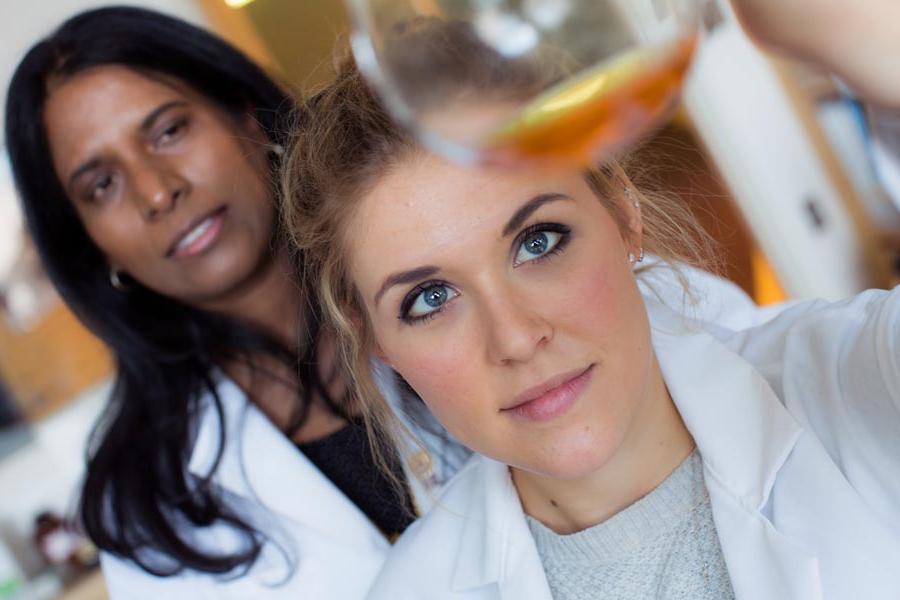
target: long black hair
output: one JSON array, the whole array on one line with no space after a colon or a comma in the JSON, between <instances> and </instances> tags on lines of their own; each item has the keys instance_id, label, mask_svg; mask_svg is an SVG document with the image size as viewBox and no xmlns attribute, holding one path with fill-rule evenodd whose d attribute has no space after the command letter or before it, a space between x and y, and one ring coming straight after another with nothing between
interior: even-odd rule
<instances>
[{"instance_id":1,"label":"long black hair","mask_svg":"<svg viewBox=\"0 0 900 600\"><path fill-rule=\"evenodd\" d=\"M80 519L91 538L101 549L131 560L155 575L172 575L186 569L225 574L251 567L267 537L220 498L210 480L216 467L200 481L186 472L198 412L210 396L221 421L223 413L214 378L216 364L262 352L299 367L297 408L291 429L299 428L313 394L328 398L315 366L316 311L310 308L305 317L305 342L297 345L302 350L287 349L253 328L222 315L202 311L140 287L123 294L110 286L108 262L84 229L55 172L42 113L51 80L69 77L92 67L111 64L164 75L183 81L235 118L252 114L274 145L285 140L294 114L295 101L255 64L230 45L206 31L169 16L138 8L114 7L84 12L70 19L27 53L14 75L7 96L6 143L28 226L47 272L66 303L83 322L111 348L117 363L117 378L110 404L94 431L87 453L87 471L80 502ZM231 527L241 540L236 551L214 551L198 546L191 531L214 525ZM218 457L223 453L225 440L222 432Z\"/></svg>"}]
</instances>

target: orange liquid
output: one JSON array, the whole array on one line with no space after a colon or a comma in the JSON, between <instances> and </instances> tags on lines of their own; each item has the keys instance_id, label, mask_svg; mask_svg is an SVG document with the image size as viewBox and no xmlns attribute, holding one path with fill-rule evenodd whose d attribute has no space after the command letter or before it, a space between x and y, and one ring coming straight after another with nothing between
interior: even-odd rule
<instances>
[{"instance_id":1,"label":"orange liquid","mask_svg":"<svg viewBox=\"0 0 900 600\"><path fill-rule=\"evenodd\" d=\"M646 49L617 57L550 89L529 104L513 118L491 133L484 147L486 162L539 161L546 162L584 163L607 157L616 150L625 146L660 121L677 99L697 44L695 35L663 48Z\"/></svg>"}]
</instances>

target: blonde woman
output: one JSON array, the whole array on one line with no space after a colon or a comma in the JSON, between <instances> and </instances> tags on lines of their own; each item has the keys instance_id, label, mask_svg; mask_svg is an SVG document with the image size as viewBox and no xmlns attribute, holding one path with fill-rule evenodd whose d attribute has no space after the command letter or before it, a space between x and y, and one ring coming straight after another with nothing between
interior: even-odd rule
<instances>
[{"instance_id":1,"label":"blonde woman","mask_svg":"<svg viewBox=\"0 0 900 600\"><path fill-rule=\"evenodd\" d=\"M457 599L688 598L896 599L900 556L900 292L872 291L840 304L813 303L795 306L768 323L739 334L693 323L688 316L641 293L640 281L700 256L692 221L677 204L641 194L618 166L596 171L462 169L425 153L383 114L351 66L309 104L311 126L296 135L285 181L284 214L296 246L309 258L307 275L317 282L359 397L371 399L368 409L381 443L399 430L370 377L370 356L377 356L406 380L448 432L477 453L446 487L435 508L401 537L369 596L374 599ZM648 252L662 263L645 273Z\"/></svg>"}]
</instances>

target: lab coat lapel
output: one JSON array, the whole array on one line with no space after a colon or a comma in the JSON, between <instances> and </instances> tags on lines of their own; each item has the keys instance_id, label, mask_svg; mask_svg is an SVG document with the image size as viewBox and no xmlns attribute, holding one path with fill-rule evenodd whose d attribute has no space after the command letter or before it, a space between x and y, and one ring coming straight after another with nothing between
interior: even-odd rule
<instances>
[{"instance_id":1,"label":"lab coat lapel","mask_svg":"<svg viewBox=\"0 0 900 600\"><path fill-rule=\"evenodd\" d=\"M469 504L460 538L452 576L452 591L459 593L470 592L472 598L508 600L552 600L543 567L513 484L507 466L485 457L479 457L482 477L475 484L469 495Z\"/></svg>"},{"instance_id":2,"label":"lab coat lapel","mask_svg":"<svg viewBox=\"0 0 900 600\"><path fill-rule=\"evenodd\" d=\"M737 599L766 598L790 598L794 600L816 600L822 598L817 558L778 531L764 513L778 473L803 434L803 430L787 411L766 381L752 366L709 335L659 305L653 305L653 343L668 389L703 458L705 479L724 556Z\"/></svg>"},{"instance_id":3,"label":"lab coat lapel","mask_svg":"<svg viewBox=\"0 0 900 600\"><path fill-rule=\"evenodd\" d=\"M794 600L819 600L823 599L818 563L817 559L787 537L779 533L771 523L758 511L754 511L746 505L706 470L705 477L717 530L728 571L737 600L750 600L758 598L782 598Z\"/></svg>"},{"instance_id":4,"label":"lab coat lapel","mask_svg":"<svg viewBox=\"0 0 900 600\"><path fill-rule=\"evenodd\" d=\"M387 549L388 543L376 528L355 505L322 474L256 407L249 403L241 390L231 380L223 379L218 388L225 420L226 444L213 481L224 490L262 506L305 527L357 548L367 542L377 548ZM214 464L220 436L220 425L216 410L210 398L204 409L188 470L197 477L204 477Z\"/></svg>"}]
</instances>

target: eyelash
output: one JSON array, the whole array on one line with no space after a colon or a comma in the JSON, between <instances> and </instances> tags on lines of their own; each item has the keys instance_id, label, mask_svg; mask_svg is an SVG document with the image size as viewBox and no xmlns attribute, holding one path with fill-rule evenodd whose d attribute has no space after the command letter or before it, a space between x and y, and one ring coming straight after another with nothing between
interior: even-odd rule
<instances>
[{"instance_id":1,"label":"eyelash","mask_svg":"<svg viewBox=\"0 0 900 600\"><path fill-rule=\"evenodd\" d=\"M572 228L558 223L540 223L531 226L522 231L516 238L513 247L515 253L522 244L530 235L540 232L550 232L559 234L560 238L556 245L546 253L514 266L514 268L527 264L535 264L544 260L562 253L570 241ZM409 291L401 303L399 319L405 323L411 325L424 323L434 318L444 310L443 306L433 311L417 317L410 317L409 312L419 295L432 287L441 286L452 287L447 282L439 280L430 280L419 284Z\"/></svg>"},{"instance_id":2,"label":"eyelash","mask_svg":"<svg viewBox=\"0 0 900 600\"><path fill-rule=\"evenodd\" d=\"M181 134L188 124L188 117L182 117L177 119L163 129L159 136L157 136L157 143L166 143Z\"/></svg>"},{"instance_id":3,"label":"eyelash","mask_svg":"<svg viewBox=\"0 0 900 600\"><path fill-rule=\"evenodd\" d=\"M516 268L528 264L535 264L564 252L571 238L571 228L565 225L558 223L551 223L540 223L530 226L521 232L517 237L513 246L513 256L517 253L518 249L526 239L534 233L543 232L552 232L560 235L560 239L552 249L541 255L527 261L513 266Z\"/></svg>"},{"instance_id":4,"label":"eyelash","mask_svg":"<svg viewBox=\"0 0 900 600\"><path fill-rule=\"evenodd\" d=\"M96 204L102 202L107 191L116 183L115 179L116 177L115 173L105 173L94 178L87 189L84 191L85 198L88 202ZM98 192L100 184L108 180L109 181L98 198Z\"/></svg>"},{"instance_id":5,"label":"eyelash","mask_svg":"<svg viewBox=\"0 0 900 600\"><path fill-rule=\"evenodd\" d=\"M439 280L430 280L417 285L406 295L401 303L400 312L398 318L405 323L411 325L423 323L433 318L443 311L443 307L420 316L414 317L409 317L409 312L418 296L425 291L430 288L438 286L444 286L451 287L447 282Z\"/></svg>"}]
</instances>

